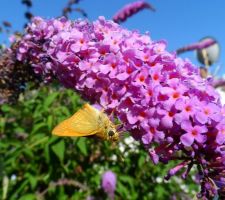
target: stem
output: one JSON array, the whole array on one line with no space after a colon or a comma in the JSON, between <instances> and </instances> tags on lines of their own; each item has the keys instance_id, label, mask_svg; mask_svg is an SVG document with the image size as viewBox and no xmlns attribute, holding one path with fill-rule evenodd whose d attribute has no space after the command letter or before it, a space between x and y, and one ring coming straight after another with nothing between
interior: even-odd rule
<instances>
[{"instance_id":1,"label":"stem","mask_svg":"<svg viewBox=\"0 0 225 200\"><path fill-rule=\"evenodd\" d=\"M64 178L63 178L61 179L60 179L56 182L51 182L47 188L40 193L38 194L40 198L44 197L44 196L48 191L51 187L63 186L65 185L72 186L80 188L80 189L86 191L90 189L85 185L77 181Z\"/></svg>"},{"instance_id":2,"label":"stem","mask_svg":"<svg viewBox=\"0 0 225 200\"><path fill-rule=\"evenodd\" d=\"M7 176L4 176L3 179L3 190L2 199L5 200L7 199L7 195L9 183L9 180Z\"/></svg>"},{"instance_id":3,"label":"stem","mask_svg":"<svg viewBox=\"0 0 225 200\"><path fill-rule=\"evenodd\" d=\"M27 146L27 148L31 149L32 148L35 146L36 146L46 141L49 137L47 136L43 138Z\"/></svg>"}]
</instances>

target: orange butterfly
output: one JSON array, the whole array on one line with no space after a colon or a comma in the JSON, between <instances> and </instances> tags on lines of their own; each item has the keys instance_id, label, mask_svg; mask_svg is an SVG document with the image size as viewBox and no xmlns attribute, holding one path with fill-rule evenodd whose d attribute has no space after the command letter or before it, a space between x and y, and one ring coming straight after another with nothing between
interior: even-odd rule
<instances>
[{"instance_id":1,"label":"orange butterfly","mask_svg":"<svg viewBox=\"0 0 225 200\"><path fill-rule=\"evenodd\" d=\"M105 113L96 109L90 105L86 104L72 116L59 124L53 129L52 134L59 136L74 136L78 137L83 136L90 136L95 135L99 137L104 140L113 141L118 141L119 139L119 134L116 129L116 125L113 124Z\"/></svg>"}]
</instances>

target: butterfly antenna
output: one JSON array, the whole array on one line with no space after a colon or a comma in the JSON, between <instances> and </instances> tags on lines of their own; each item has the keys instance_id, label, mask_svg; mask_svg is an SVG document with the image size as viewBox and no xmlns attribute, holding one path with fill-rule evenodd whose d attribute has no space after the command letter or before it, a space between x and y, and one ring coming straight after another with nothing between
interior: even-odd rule
<instances>
[{"instance_id":1,"label":"butterfly antenna","mask_svg":"<svg viewBox=\"0 0 225 200\"><path fill-rule=\"evenodd\" d=\"M103 113L106 112L104 111L108 109L103 106L104 105L98 104L102 107L101 112ZM113 109L112 110L108 116L110 118L113 116L115 108Z\"/></svg>"},{"instance_id":2,"label":"butterfly antenna","mask_svg":"<svg viewBox=\"0 0 225 200\"><path fill-rule=\"evenodd\" d=\"M120 133L125 132L123 128L124 128L123 124L117 124L115 125L116 129L116 131L117 129Z\"/></svg>"},{"instance_id":3,"label":"butterfly antenna","mask_svg":"<svg viewBox=\"0 0 225 200\"><path fill-rule=\"evenodd\" d=\"M122 128L122 124L117 124L115 125L116 129L121 129ZM120 126L121 126L121 127L120 128Z\"/></svg>"}]
</instances>

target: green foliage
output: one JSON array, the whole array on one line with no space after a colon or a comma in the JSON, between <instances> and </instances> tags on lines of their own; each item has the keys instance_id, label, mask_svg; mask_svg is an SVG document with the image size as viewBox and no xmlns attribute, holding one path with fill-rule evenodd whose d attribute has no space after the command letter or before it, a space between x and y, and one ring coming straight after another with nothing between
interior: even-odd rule
<instances>
[{"instance_id":1,"label":"green foliage","mask_svg":"<svg viewBox=\"0 0 225 200\"><path fill-rule=\"evenodd\" d=\"M100 187L101 183L101 174L106 170L113 170L117 175L117 186L115 198L120 199L132 200L137 199L170 199L175 194L180 200L186 195L193 196L197 188L193 182L188 179L185 183L178 178L166 183L162 181L163 177L168 169L176 163L165 165L161 164L154 166L149 159L147 153L141 145L137 146L139 152L129 151L130 147L122 141L120 145L124 145L126 154L118 148L119 144L114 144L94 138L62 138L51 135L51 131L55 125L67 117L73 114L84 102L73 91L65 90L55 87L48 88L44 87L37 90L30 91L20 98L18 104L13 106L3 105L0 111L1 115L0 120L0 182L4 183L4 187L0 187L0 199L3 195L3 190L7 192L6 199L12 200L17 199L21 200L46 199L71 199L76 200L85 199L89 195L99 197L96 199L107 199ZM180 185L186 185L189 190L186 194Z\"/></svg>"}]
</instances>

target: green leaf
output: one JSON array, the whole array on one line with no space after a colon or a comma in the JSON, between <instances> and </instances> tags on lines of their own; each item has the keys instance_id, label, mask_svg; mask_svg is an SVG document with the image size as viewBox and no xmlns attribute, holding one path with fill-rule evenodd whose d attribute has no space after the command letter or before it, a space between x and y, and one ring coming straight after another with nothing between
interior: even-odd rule
<instances>
[{"instance_id":1,"label":"green leaf","mask_svg":"<svg viewBox=\"0 0 225 200\"><path fill-rule=\"evenodd\" d=\"M50 144L56 143L57 140L59 140L59 137L57 136L52 135L49 139L48 142Z\"/></svg>"},{"instance_id":2,"label":"green leaf","mask_svg":"<svg viewBox=\"0 0 225 200\"><path fill-rule=\"evenodd\" d=\"M24 147L23 152L25 156L25 157L29 158L33 158L34 157L34 153L31 149L25 148Z\"/></svg>"},{"instance_id":3,"label":"green leaf","mask_svg":"<svg viewBox=\"0 0 225 200\"><path fill-rule=\"evenodd\" d=\"M117 185L117 190L122 196L127 198L128 199L130 195L129 194L129 190L120 182L118 182Z\"/></svg>"},{"instance_id":4,"label":"green leaf","mask_svg":"<svg viewBox=\"0 0 225 200\"><path fill-rule=\"evenodd\" d=\"M68 108L64 106L62 106L61 109L62 114L66 116L70 116L71 114ZM64 116L63 118L65 118Z\"/></svg>"},{"instance_id":5,"label":"green leaf","mask_svg":"<svg viewBox=\"0 0 225 200\"><path fill-rule=\"evenodd\" d=\"M16 199L17 196L18 198L19 193L22 192L27 185L29 181L26 179L21 183L20 184L18 188L17 186L17 188L12 195L10 199Z\"/></svg>"},{"instance_id":6,"label":"green leaf","mask_svg":"<svg viewBox=\"0 0 225 200\"><path fill-rule=\"evenodd\" d=\"M65 146L65 144L64 140L60 140L59 142L51 146L52 149L55 154L59 159L62 163L64 159Z\"/></svg>"},{"instance_id":7,"label":"green leaf","mask_svg":"<svg viewBox=\"0 0 225 200\"><path fill-rule=\"evenodd\" d=\"M28 148L32 148L41 144L46 144L44 143L48 142L49 137L44 135L45 134L35 134L31 136L31 141L29 143Z\"/></svg>"},{"instance_id":8,"label":"green leaf","mask_svg":"<svg viewBox=\"0 0 225 200\"><path fill-rule=\"evenodd\" d=\"M81 137L81 138L78 139L77 145L79 149L82 153L83 154L86 156L88 155L86 141L86 139Z\"/></svg>"},{"instance_id":9,"label":"green leaf","mask_svg":"<svg viewBox=\"0 0 225 200\"><path fill-rule=\"evenodd\" d=\"M31 134L37 133L39 130L39 133L41 129L45 127L46 127L46 123L42 122L38 124L35 124L35 125L32 130Z\"/></svg>"},{"instance_id":10,"label":"green leaf","mask_svg":"<svg viewBox=\"0 0 225 200\"><path fill-rule=\"evenodd\" d=\"M32 189L34 189L36 187L37 183L37 178L31 174L29 173L27 173L26 172L25 177L27 177L30 183Z\"/></svg>"},{"instance_id":11,"label":"green leaf","mask_svg":"<svg viewBox=\"0 0 225 200\"><path fill-rule=\"evenodd\" d=\"M1 106L1 110L4 112L7 112L11 110L11 107L6 104L4 104Z\"/></svg>"},{"instance_id":12,"label":"green leaf","mask_svg":"<svg viewBox=\"0 0 225 200\"><path fill-rule=\"evenodd\" d=\"M51 95L50 93L46 99L45 98L44 104L44 108L49 108L49 107L54 101L58 95L58 93L51 93Z\"/></svg>"},{"instance_id":13,"label":"green leaf","mask_svg":"<svg viewBox=\"0 0 225 200\"><path fill-rule=\"evenodd\" d=\"M44 147L44 155L47 162L48 163L50 163L50 157L49 146L47 143Z\"/></svg>"},{"instance_id":14,"label":"green leaf","mask_svg":"<svg viewBox=\"0 0 225 200\"><path fill-rule=\"evenodd\" d=\"M35 108L35 110L33 114L34 119L40 119L42 117L43 109L43 105L38 104Z\"/></svg>"},{"instance_id":15,"label":"green leaf","mask_svg":"<svg viewBox=\"0 0 225 200\"><path fill-rule=\"evenodd\" d=\"M6 124L6 120L5 119L1 117L0 120L0 132L4 132L5 124Z\"/></svg>"},{"instance_id":16,"label":"green leaf","mask_svg":"<svg viewBox=\"0 0 225 200\"><path fill-rule=\"evenodd\" d=\"M128 183L131 188L133 187L133 183L134 179L129 176L124 175L120 175L122 176L119 176L120 181L126 183L126 186Z\"/></svg>"},{"instance_id":17,"label":"green leaf","mask_svg":"<svg viewBox=\"0 0 225 200\"><path fill-rule=\"evenodd\" d=\"M50 114L47 118L47 120L48 130L51 131L53 123L53 116L51 115Z\"/></svg>"},{"instance_id":18,"label":"green leaf","mask_svg":"<svg viewBox=\"0 0 225 200\"><path fill-rule=\"evenodd\" d=\"M140 156L140 158L138 160L138 167L140 167L141 168L145 162L145 157L144 156Z\"/></svg>"},{"instance_id":19,"label":"green leaf","mask_svg":"<svg viewBox=\"0 0 225 200\"><path fill-rule=\"evenodd\" d=\"M21 200L36 200L36 195L32 194L28 194L24 195L20 198L18 199Z\"/></svg>"},{"instance_id":20,"label":"green leaf","mask_svg":"<svg viewBox=\"0 0 225 200\"><path fill-rule=\"evenodd\" d=\"M155 190L156 191L156 195L157 199L162 199L163 197L164 195L165 197L166 191L163 187L164 186L159 185L158 186Z\"/></svg>"}]
</instances>

